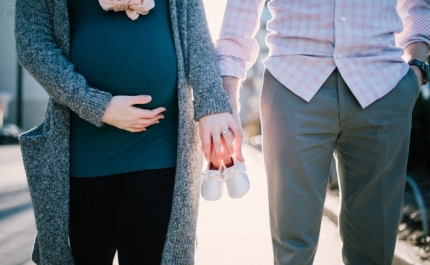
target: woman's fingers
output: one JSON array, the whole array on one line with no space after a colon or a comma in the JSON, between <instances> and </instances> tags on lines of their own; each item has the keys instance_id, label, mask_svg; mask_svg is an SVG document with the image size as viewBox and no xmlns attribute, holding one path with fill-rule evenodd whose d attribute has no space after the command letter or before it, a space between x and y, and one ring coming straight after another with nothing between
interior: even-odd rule
<instances>
[{"instance_id":1,"label":"woman's fingers","mask_svg":"<svg viewBox=\"0 0 430 265\"><path fill-rule=\"evenodd\" d=\"M143 119L139 120L139 122L130 126L132 127L128 128L134 132L139 131L146 131L146 128L152 125L160 123L160 120L164 118L164 116L160 114L155 117L151 119Z\"/></svg>"},{"instance_id":2,"label":"woman's fingers","mask_svg":"<svg viewBox=\"0 0 430 265\"><path fill-rule=\"evenodd\" d=\"M210 161L214 167L214 168L218 169L221 165L220 166L220 161L218 159L214 150L212 149L210 157Z\"/></svg>"},{"instance_id":3,"label":"woman's fingers","mask_svg":"<svg viewBox=\"0 0 430 265\"><path fill-rule=\"evenodd\" d=\"M211 136L208 132L207 134L204 128L200 128L200 136L202 143L202 148L205 158L207 161L211 161Z\"/></svg>"},{"instance_id":4,"label":"woman's fingers","mask_svg":"<svg viewBox=\"0 0 430 265\"><path fill-rule=\"evenodd\" d=\"M145 95L138 96L114 96L108 104L102 119L102 121L118 128L132 132L138 132L143 131L147 127L159 123L159 120L164 118L163 112L167 109L160 107L150 110L135 106L149 103L153 99L149 96Z\"/></svg>"},{"instance_id":5,"label":"woman's fingers","mask_svg":"<svg viewBox=\"0 0 430 265\"><path fill-rule=\"evenodd\" d=\"M225 152L230 155L234 154L240 161L244 162L244 160L241 149L242 145L243 132L241 128L238 124L240 124L238 117L233 116L229 113L217 113L202 117L199 122L200 130L200 134L203 144L203 151L204 151L206 160L210 161L211 144L212 142L212 147L218 161L222 160ZM224 145L224 149L226 149L223 154L223 149L222 145Z\"/></svg>"},{"instance_id":6,"label":"woman's fingers","mask_svg":"<svg viewBox=\"0 0 430 265\"><path fill-rule=\"evenodd\" d=\"M126 99L129 106L137 105L142 104L147 104L152 101L152 97L148 95L140 95L136 96L122 96Z\"/></svg>"},{"instance_id":7,"label":"woman's fingers","mask_svg":"<svg viewBox=\"0 0 430 265\"><path fill-rule=\"evenodd\" d=\"M212 141L213 145L212 148L213 148L215 153L218 160L218 161L222 160L222 156L223 156L222 152L222 148L221 135L218 131L218 133L214 132L216 133L212 134Z\"/></svg>"},{"instance_id":8,"label":"woman's fingers","mask_svg":"<svg viewBox=\"0 0 430 265\"><path fill-rule=\"evenodd\" d=\"M138 119L151 119L155 117L160 114L166 110L164 107L159 107L151 110L147 109L143 109L138 107L133 107L133 116Z\"/></svg>"},{"instance_id":9,"label":"woman's fingers","mask_svg":"<svg viewBox=\"0 0 430 265\"><path fill-rule=\"evenodd\" d=\"M225 140L223 138L223 155L222 160L224 164L224 165L229 166L233 163L232 158L231 159L232 154L230 154L227 150L227 148Z\"/></svg>"},{"instance_id":10,"label":"woman's fingers","mask_svg":"<svg viewBox=\"0 0 430 265\"><path fill-rule=\"evenodd\" d=\"M226 150L227 151L223 153L228 153L229 157L230 156L234 154L234 147L233 145L234 135L230 129L227 130L222 132L223 142L223 144Z\"/></svg>"},{"instance_id":11,"label":"woman's fingers","mask_svg":"<svg viewBox=\"0 0 430 265\"><path fill-rule=\"evenodd\" d=\"M160 114L152 118L146 119L148 118L141 119L136 122L136 125L142 125L147 127L148 126L158 123L162 119L164 119L164 115Z\"/></svg>"}]
</instances>

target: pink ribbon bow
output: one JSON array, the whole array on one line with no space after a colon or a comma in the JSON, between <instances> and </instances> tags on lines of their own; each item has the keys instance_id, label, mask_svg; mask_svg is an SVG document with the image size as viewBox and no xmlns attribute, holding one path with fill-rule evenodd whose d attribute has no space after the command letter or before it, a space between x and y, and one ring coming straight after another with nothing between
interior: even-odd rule
<instances>
[{"instance_id":1,"label":"pink ribbon bow","mask_svg":"<svg viewBox=\"0 0 430 265\"><path fill-rule=\"evenodd\" d=\"M141 15L146 15L155 5L153 0L99 0L101 7L106 11L112 10L116 12L125 11L127 15L131 20L135 20Z\"/></svg>"}]
</instances>

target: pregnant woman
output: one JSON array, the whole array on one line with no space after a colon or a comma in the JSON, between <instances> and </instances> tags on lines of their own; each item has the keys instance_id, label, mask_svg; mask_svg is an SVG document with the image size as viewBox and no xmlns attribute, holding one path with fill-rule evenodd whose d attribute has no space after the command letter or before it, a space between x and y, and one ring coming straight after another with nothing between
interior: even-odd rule
<instances>
[{"instance_id":1,"label":"pregnant woman","mask_svg":"<svg viewBox=\"0 0 430 265\"><path fill-rule=\"evenodd\" d=\"M213 150L219 158L226 152L233 154L233 143L241 139L241 133L231 114L231 108L219 77L214 50L207 28L201 0L115 0L16 0L16 38L19 61L47 92L50 97L44 123L20 136L20 142L35 214L37 229L32 259L36 264L73 264L110 265L117 250L120 264L193 264L201 157L196 120L200 123L200 135L207 149L207 142L212 142Z\"/></svg>"}]
</instances>

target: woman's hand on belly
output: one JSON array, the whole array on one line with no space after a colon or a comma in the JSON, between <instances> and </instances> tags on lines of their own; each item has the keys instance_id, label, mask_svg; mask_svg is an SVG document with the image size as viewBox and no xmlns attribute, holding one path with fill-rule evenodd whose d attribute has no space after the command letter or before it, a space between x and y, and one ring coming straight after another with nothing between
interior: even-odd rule
<instances>
[{"instance_id":1,"label":"woman's hand on belly","mask_svg":"<svg viewBox=\"0 0 430 265\"><path fill-rule=\"evenodd\" d=\"M151 110L147 109L144 109L134 106L140 104L148 104L152 100L151 96L145 95L141 95L137 96L114 96L108 104L101 121L121 129L131 132L140 132L145 131L148 126L159 123L159 120L164 118L163 113L166 109L163 107L159 107Z\"/></svg>"}]
</instances>

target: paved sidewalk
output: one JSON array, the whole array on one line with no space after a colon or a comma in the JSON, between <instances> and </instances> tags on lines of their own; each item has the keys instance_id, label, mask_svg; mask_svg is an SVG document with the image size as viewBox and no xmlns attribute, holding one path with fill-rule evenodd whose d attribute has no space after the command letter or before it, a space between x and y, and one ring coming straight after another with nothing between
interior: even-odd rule
<instances>
[{"instance_id":1,"label":"paved sidewalk","mask_svg":"<svg viewBox=\"0 0 430 265\"><path fill-rule=\"evenodd\" d=\"M261 152L245 144L243 150L246 161L247 171L251 184L251 189L245 196L239 199L230 199L225 188L223 197L219 201L209 202L202 199L200 201L198 225L197 229L198 243L196 254L196 265L266 265L273 264L273 257L269 226L268 205L266 175L264 168L264 164ZM315 259L314 265L335 265L342 264L341 257L341 244L336 225L324 216L320 237L320 244Z\"/></svg>"},{"instance_id":2,"label":"paved sidewalk","mask_svg":"<svg viewBox=\"0 0 430 265\"><path fill-rule=\"evenodd\" d=\"M32 244L35 232L35 224L31 202L29 194L20 152L18 146L0 146L0 263L3 265L29 265L34 263L30 261L30 256L32 248Z\"/></svg>"}]
</instances>

